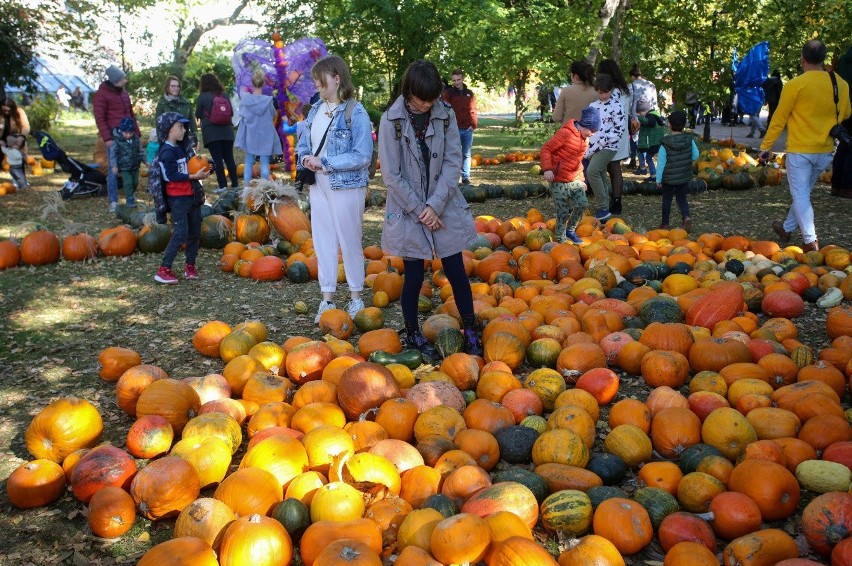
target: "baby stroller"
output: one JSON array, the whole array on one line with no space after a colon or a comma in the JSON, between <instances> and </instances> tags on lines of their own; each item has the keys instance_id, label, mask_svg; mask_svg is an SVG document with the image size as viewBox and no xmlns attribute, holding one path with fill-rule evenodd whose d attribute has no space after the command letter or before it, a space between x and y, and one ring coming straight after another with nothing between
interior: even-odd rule
<instances>
[{"instance_id":1,"label":"baby stroller","mask_svg":"<svg viewBox=\"0 0 852 566\"><path fill-rule=\"evenodd\" d=\"M54 160L64 172L69 173L70 177L63 186L60 191L63 200L67 200L75 196L102 196L106 194L106 177L99 170L78 161L68 156L56 143L49 134L43 131L34 131L32 134L36 140L42 155L46 160Z\"/></svg>"}]
</instances>

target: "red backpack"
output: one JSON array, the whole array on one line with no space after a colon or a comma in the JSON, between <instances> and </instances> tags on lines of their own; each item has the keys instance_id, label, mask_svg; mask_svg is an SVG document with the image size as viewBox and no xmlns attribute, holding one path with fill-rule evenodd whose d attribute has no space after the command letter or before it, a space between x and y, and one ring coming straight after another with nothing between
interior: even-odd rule
<instances>
[{"instance_id":1,"label":"red backpack","mask_svg":"<svg viewBox=\"0 0 852 566\"><path fill-rule=\"evenodd\" d=\"M218 125L230 125L233 114L233 110L229 98L222 93L213 96L212 105L208 117L211 124Z\"/></svg>"}]
</instances>

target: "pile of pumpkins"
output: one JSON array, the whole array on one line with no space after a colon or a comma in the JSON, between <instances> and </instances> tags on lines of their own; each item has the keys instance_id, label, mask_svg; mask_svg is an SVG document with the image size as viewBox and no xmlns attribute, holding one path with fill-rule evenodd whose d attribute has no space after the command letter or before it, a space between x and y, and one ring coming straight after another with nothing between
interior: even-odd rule
<instances>
[{"instance_id":1,"label":"pile of pumpkins","mask_svg":"<svg viewBox=\"0 0 852 566\"><path fill-rule=\"evenodd\" d=\"M30 169L29 173L35 176L41 176L54 173L56 164L54 160L48 160L44 158L37 158L31 155L25 157L25 163ZM4 154L2 161L2 170L9 173L10 167Z\"/></svg>"},{"instance_id":2,"label":"pile of pumpkins","mask_svg":"<svg viewBox=\"0 0 852 566\"><path fill-rule=\"evenodd\" d=\"M722 147L702 150L694 164L694 170L698 179L705 181L709 189L746 190L755 186L779 186L783 177L780 167L784 165L784 156L781 156L775 161L762 165L745 151Z\"/></svg>"},{"instance_id":3,"label":"pile of pumpkins","mask_svg":"<svg viewBox=\"0 0 852 566\"><path fill-rule=\"evenodd\" d=\"M471 167L488 166L497 165L505 163L526 162L538 161L540 157L540 152L526 152L519 150L498 154L493 157L485 157L480 154L475 154L471 156Z\"/></svg>"},{"instance_id":4,"label":"pile of pumpkins","mask_svg":"<svg viewBox=\"0 0 852 566\"><path fill-rule=\"evenodd\" d=\"M178 380L126 348L108 347L99 356L101 378L115 383L116 403L129 416L126 448L99 444L104 419L89 401L65 397L48 404L31 422L24 436L33 458L10 476L6 489L12 502L23 509L48 504L65 494L65 484L87 509L91 532L107 539L125 534L139 515L151 520L175 517L174 538L150 548L138 564L169 564L177 556L192 556L197 564L291 564L296 554L304 565L394 564L616 565L654 543L665 553L664 565L719 565L719 551L724 565L820 564L799 558L800 552L838 566L852 563L852 431L847 396L852 373L852 284L849 250L830 245L816 253L733 235L703 234L692 240L680 229L637 234L618 218L603 225L586 218L579 228L584 245L556 244L541 214L531 209L526 218L477 218L482 247L464 254L485 349L482 358L465 354L451 288L436 261L422 293L428 308L437 293L442 304L421 326L444 359L427 365L418 351L405 350L396 330L385 327L382 309L371 305L352 318L340 309L327 310L319 320L323 341L300 335L272 341L262 321L205 323L191 340L200 355L222 359L221 372ZM795 319L812 309L823 309L829 346L816 352L801 341ZM387 276L372 278L376 298L402 288L402 262L383 254ZM799 524L808 546L800 549L782 522L794 515L804 498ZM625 378L643 383L641 396L621 390ZM490 249L499 240L507 249Z\"/></svg>"}]
</instances>

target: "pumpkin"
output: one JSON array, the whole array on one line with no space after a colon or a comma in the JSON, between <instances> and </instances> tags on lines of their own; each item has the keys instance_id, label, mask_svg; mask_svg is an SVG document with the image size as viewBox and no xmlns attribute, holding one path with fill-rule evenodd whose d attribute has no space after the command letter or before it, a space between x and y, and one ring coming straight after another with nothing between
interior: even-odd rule
<instances>
[{"instance_id":1,"label":"pumpkin","mask_svg":"<svg viewBox=\"0 0 852 566\"><path fill-rule=\"evenodd\" d=\"M760 529L762 522L762 516L757 504L748 495L732 491L728 491L717 495L710 502L709 511L711 515L709 521L715 533L722 538L732 540L756 531Z\"/></svg>"},{"instance_id":2,"label":"pumpkin","mask_svg":"<svg viewBox=\"0 0 852 566\"><path fill-rule=\"evenodd\" d=\"M484 519L476 515L463 512L438 522L432 530L430 537L430 550L437 560L446 564L474 563L480 560L485 554L491 542L490 529Z\"/></svg>"},{"instance_id":3,"label":"pumpkin","mask_svg":"<svg viewBox=\"0 0 852 566\"><path fill-rule=\"evenodd\" d=\"M50 460L38 459L23 464L12 472L6 482L6 492L10 502L17 507L23 509L38 507L51 503L59 498L64 492L66 483L65 472L59 464Z\"/></svg>"},{"instance_id":4,"label":"pumpkin","mask_svg":"<svg viewBox=\"0 0 852 566\"><path fill-rule=\"evenodd\" d=\"M145 226L141 228L137 236L137 246L140 252L145 253L160 253L165 250L171 238L172 231L169 226L161 224L154 224L149 226ZM63 251L64 249L64 241L63 243Z\"/></svg>"},{"instance_id":5,"label":"pumpkin","mask_svg":"<svg viewBox=\"0 0 852 566\"><path fill-rule=\"evenodd\" d=\"M232 222L226 217L218 214L214 214L202 219L201 226L201 247L212 249L223 249L229 242L231 237L232 227Z\"/></svg>"},{"instance_id":6,"label":"pumpkin","mask_svg":"<svg viewBox=\"0 0 852 566\"><path fill-rule=\"evenodd\" d=\"M253 261L251 267L251 278L258 281L278 281L284 278L286 267L283 261L279 257L270 255L259 258Z\"/></svg>"},{"instance_id":7,"label":"pumpkin","mask_svg":"<svg viewBox=\"0 0 852 566\"><path fill-rule=\"evenodd\" d=\"M689 309L686 314L686 323L691 326L701 326L712 329L717 323L723 320L731 320L742 308L744 298L742 285L736 282L719 282L711 288L710 293L699 298Z\"/></svg>"},{"instance_id":8,"label":"pumpkin","mask_svg":"<svg viewBox=\"0 0 852 566\"><path fill-rule=\"evenodd\" d=\"M812 549L824 556L830 555L833 549L838 543L852 534L852 494L844 492L830 492L818 496L809 502L802 514L802 528L809 545Z\"/></svg>"},{"instance_id":9,"label":"pumpkin","mask_svg":"<svg viewBox=\"0 0 852 566\"><path fill-rule=\"evenodd\" d=\"M135 460L126 452L118 448L108 445L102 445L86 453L78 462L72 471L70 483L74 494L80 501L87 503L95 492L106 486L115 486L127 488L138 470Z\"/></svg>"},{"instance_id":10,"label":"pumpkin","mask_svg":"<svg viewBox=\"0 0 852 566\"><path fill-rule=\"evenodd\" d=\"M386 293L390 302L398 301L402 292L403 278L397 270L391 266L391 259L387 259L387 270L378 273L373 283L373 292L382 292Z\"/></svg>"},{"instance_id":11,"label":"pumpkin","mask_svg":"<svg viewBox=\"0 0 852 566\"><path fill-rule=\"evenodd\" d=\"M379 364L368 362L362 362L344 370L337 388L337 401L349 419L354 419L369 409L376 408L388 400L400 396L400 392L397 382L390 370Z\"/></svg>"},{"instance_id":12,"label":"pumpkin","mask_svg":"<svg viewBox=\"0 0 852 566\"><path fill-rule=\"evenodd\" d=\"M794 475L785 467L769 460L753 459L746 459L739 463L731 473L728 484L728 490L744 493L754 500L761 512L763 519L768 520L775 520L788 517L794 512L798 504L800 496L800 487ZM753 480L757 477L761 478L760 483Z\"/></svg>"},{"instance_id":13,"label":"pumpkin","mask_svg":"<svg viewBox=\"0 0 852 566\"><path fill-rule=\"evenodd\" d=\"M100 440L103 429L103 422L96 408L87 401L73 397L69 397L56 400L48 405L35 416L28 426L24 436L28 451L38 459L47 459L58 463L62 461L65 457L79 449L95 446Z\"/></svg>"},{"instance_id":14,"label":"pumpkin","mask_svg":"<svg viewBox=\"0 0 852 566\"><path fill-rule=\"evenodd\" d=\"M189 564L196 566L220 566L216 554L209 544L200 538L188 536L170 539L155 546L146 552L136 566L185 566Z\"/></svg>"},{"instance_id":15,"label":"pumpkin","mask_svg":"<svg viewBox=\"0 0 852 566\"><path fill-rule=\"evenodd\" d=\"M151 462L135 475L130 486L130 493L136 503L140 514L152 520L173 515L178 515L181 510L198 498L200 491L200 480L194 467L188 462L176 456L168 456Z\"/></svg>"},{"instance_id":16,"label":"pumpkin","mask_svg":"<svg viewBox=\"0 0 852 566\"><path fill-rule=\"evenodd\" d=\"M622 424L613 429L607 435L604 442L604 447L606 451L619 457L630 467L635 467L642 463L651 459L653 447L650 438L639 428L630 424Z\"/></svg>"},{"instance_id":17,"label":"pumpkin","mask_svg":"<svg viewBox=\"0 0 852 566\"><path fill-rule=\"evenodd\" d=\"M107 486L97 491L89 501L87 521L92 533L96 536L108 539L119 537L131 529L136 517L135 503L129 493L123 489L113 486Z\"/></svg>"},{"instance_id":18,"label":"pumpkin","mask_svg":"<svg viewBox=\"0 0 852 566\"><path fill-rule=\"evenodd\" d=\"M28 234L22 240L20 246L20 259L24 264L36 266L55 263L59 260L60 252L60 246L58 238L54 233L47 230L37 230ZM135 240L133 246L135 250Z\"/></svg>"},{"instance_id":19,"label":"pumpkin","mask_svg":"<svg viewBox=\"0 0 852 566\"><path fill-rule=\"evenodd\" d=\"M540 510L540 520L543 527L551 532L562 531L575 536L585 533L592 524L592 504L588 496L582 491L567 489L550 494L542 503Z\"/></svg>"},{"instance_id":20,"label":"pumpkin","mask_svg":"<svg viewBox=\"0 0 852 566\"><path fill-rule=\"evenodd\" d=\"M294 478L308 469L309 463L307 452L303 444L290 436L277 435L268 437L254 445L243 457L240 463L240 469L253 467L265 470L273 474L278 481L280 486L285 486Z\"/></svg>"},{"instance_id":21,"label":"pumpkin","mask_svg":"<svg viewBox=\"0 0 852 566\"><path fill-rule=\"evenodd\" d=\"M625 562L620 552L610 540L598 535L586 535L570 545L568 549L564 550L560 555L558 560L559 566L624 566Z\"/></svg>"},{"instance_id":22,"label":"pumpkin","mask_svg":"<svg viewBox=\"0 0 852 566\"><path fill-rule=\"evenodd\" d=\"M62 256L65 260L72 261L80 261L89 260L95 258L97 254L97 241L90 235L86 233L77 233L65 237L62 242Z\"/></svg>"},{"instance_id":23,"label":"pumpkin","mask_svg":"<svg viewBox=\"0 0 852 566\"><path fill-rule=\"evenodd\" d=\"M218 554L220 566L240 566L249 563L260 566L274 566L290 564L293 556L293 547L291 539L287 531L279 522L274 519L256 514L238 518L225 529Z\"/></svg>"},{"instance_id":24,"label":"pumpkin","mask_svg":"<svg viewBox=\"0 0 852 566\"><path fill-rule=\"evenodd\" d=\"M800 295L792 291L786 290L778 290L766 294L761 303L761 310L767 315L773 317L778 317L790 319L800 316L804 310L804 301Z\"/></svg>"},{"instance_id":25,"label":"pumpkin","mask_svg":"<svg viewBox=\"0 0 852 566\"><path fill-rule=\"evenodd\" d=\"M716 548L716 540L713 531L707 523L698 516L683 512L675 512L666 516L659 525L658 536L663 550L667 552L679 543L688 541L699 543L715 554Z\"/></svg>"},{"instance_id":26,"label":"pumpkin","mask_svg":"<svg viewBox=\"0 0 852 566\"><path fill-rule=\"evenodd\" d=\"M175 521L174 532L174 538L189 536L200 538L209 544L214 550L218 551L226 527L238 518L237 514L224 503L216 499L210 498L198 498L182 510Z\"/></svg>"},{"instance_id":27,"label":"pumpkin","mask_svg":"<svg viewBox=\"0 0 852 566\"><path fill-rule=\"evenodd\" d=\"M273 474L263 469L254 467L245 467L237 470L226 477L215 490L213 497L222 502L240 516L250 515L256 513L268 514L283 498L282 486Z\"/></svg>"},{"instance_id":28,"label":"pumpkin","mask_svg":"<svg viewBox=\"0 0 852 566\"><path fill-rule=\"evenodd\" d=\"M319 556L328 545L335 541L343 539L354 539L364 543L376 553L382 552L382 536L380 527L376 522L366 518L359 518L354 520L344 521L317 521L307 527L300 540L300 556L305 566L313 566ZM403 522L403 526L408 518L415 511L409 514ZM398 548L405 548L401 543ZM425 538L428 542L428 533Z\"/></svg>"},{"instance_id":29,"label":"pumpkin","mask_svg":"<svg viewBox=\"0 0 852 566\"><path fill-rule=\"evenodd\" d=\"M711 371L718 372L723 368L731 364L741 362L752 362L751 352L745 344L733 338L712 338L699 338L690 349L688 357L692 372Z\"/></svg>"},{"instance_id":30,"label":"pumpkin","mask_svg":"<svg viewBox=\"0 0 852 566\"><path fill-rule=\"evenodd\" d=\"M651 438L654 448L666 458L677 458L687 448L701 441L701 423L699 419L691 410L673 407L662 410L654 415L651 425Z\"/></svg>"},{"instance_id":31,"label":"pumpkin","mask_svg":"<svg viewBox=\"0 0 852 566\"><path fill-rule=\"evenodd\" d=\"M220 353L220 344L225 337L232 332L231 326L221 321L216 320L205 323L193 335L192 343L196 350L202 354L209 357L219 357Z\"/></svg>"},{"instance_id":32,"label":"pumpkin","mask_svg":"<svg viewBox=\"0 0 852 566\"><path fill-rule=\"evenodd\" d=\"M287 240L291 240L296 233L303 230L309 232L311 231L311 227L310 222L306 214L300 209L296 200L291 198L282 198L275 200L270 204L267 215L269 222L275 230Z\"/></svg>"},{"instance_id":33,"label":"pumpkin","mask_svg":"<svg viewBox=\"0 0 852 566\"><path fill-rule=\"evenodd\" d=\"M325 366L334 358L334 354L330 346L324 342L318 341L309 341L298 345L288 352L285 361L285 369L288 377L295 383L300 385L310 381L320 379Z\"/></svg>"},{"instance_id":34,"label":"pumpkin","mask_svg":"<svg viewBox=\"0 0 852 566\"><path fill-rule=\"evenodd\" d=\"M133 367L141 364L141 358L139 354L132 349L120 347L108 347L100 352L98 359L99 376L106 381L113 382L118 380L124 372Z\"/></svg>"},{"instance_id":35,"label":"pumpkin","mask_svg":"<svg viewBox=\"0 0 852 566\"><path fill-rule=\"evenodd\" d=\"M499 511L511 511L523 519L528 527L532 528L538 521L539 507L535 496L530 489L522 484L510 481L496 483L477 492L464 503L460 511L464 513L470 513L481 517L485 517Z\"/></svg>"},{"instance_id":36,"label":"pumpkin","mask_svg":"<svg viewBox=\"0 0 852 566\"><path fill-rule=\"evenodd\" d=\"M725 456L734 462L745 450L746 445L758 439L754 428L744 415L735 409L727 407L721 407L711 412L705 419L701 427L701 436L704 443L716 448Z\"/></svg>"},{"instance_id":37,"label":"pumpkin","mask_svg":"<svg viewBox=\"0 0 852 566\"><path fill-rule=\"evenodd\" d=\"M799 554L798 548L791 536L779 529L765 529L737 538L730 542L723 552L723 564L740 564L747 565L776 564L786 559L798 558Z\"/></svg>"},{"instance_id":38,"label":"pumpkin","mask_svg":"<svg viewBox=\"0 0 852 566\"><path fill-rule=\"evenodd\" d=\"M378 553L371 548L366 543L352 539L339 539L327 545L317 557L314 563L317 566L333 566L349 564L360 566L382 566L382 561Z\"/></svg>"},{"instance_id":39,"label":"pumpkin","mask_svg":"<svg viewBox=\"0 0 852 566\"><path fill-rule=\"evenodd\" d=\"M265 217L257 214L240 214L236 219L234 225L235 239L241 243L248 244L252 242L265 243L269 238L269 225Z\"/></svg>"},{"instance_id":40,"label":"pumpkin","mask_svg":"<svg viewBox=\"0 0 852 566\"><path fill-rule=\"evenodd\" d=\"M179 380L169 378L155 380L142 392L137 401L136 408L137 417L148 415L157 415L165 417L171 424L175 434L180 434L187 422L198 414L201 404L198 395L191 386Z\"/></svg>"},{"instance_id":41,"label":"pumpkin","mask_svg":"<svg viewBox=\"0 0 852 566\"><path fill-rule=\"evenodd\" d=\"M15 242L8 240L0 241L0 270L15 267L20 263L21 259L20 249Z\"/></svg>"},{"instance_id":42,"label":"pumpkin","mask_svg":"<svg viewBox=\"0 0 852 566\"><path fill-rule=\"evenodd\" d=\"M635 554L650 543L654 533L650 518L646 510L636 501L616 497L602 502L595 511L592 524L594 532L610 541L623 554Z\"/></svg>"},{"instance_id":43,"label":"pumpkin","mask_svg":"<svg viewBox=\"0 0 852 566\"><path fill-rule=\"evenodd\" d=\"M153 458L169 451L174 435L172 427L168 420L158 415L147 415L140 418L132 425L128 431L126 442L128 452L136 458L147 459Z\"/></svg>"},{"instance_id":44,"label":"pumpkin","mask_svg":"<svg viewBox=\"0 0 852 566\"><path fill-rule=\"evenodd\" d=\"M652 350L643 357L640 368L642 376L651 387L668 386L676 389L685 384L689 374L690 364L686 357L681 352L665 350Z\"/></svg>"},{"instance_id":45,"label":"pumpkin","mask_svg":"<svg viewBox=\"0 0 852 566\"><path fill-rule=\"evenodd\" d=\"M98 247L104 256L114 256L123 257L131 255L136 250L137 244L137 237L136 233L125 225L121 225L116 227L106 229L100 232L97 238Z\"/></svg>"},{"instance_id":46,"label":"pumpkin","mask_svg":"<svg viewBox=\"0 0 852 566\"><path fill-rule=\"evenodd\" d=\"M488 564L492 566L556 566L557 562L545 549L536 542L523 536L513 536L502 540L493 540L489 553L490 557Z\"/></svg>"},{"instance_id":47,"label":"pumpkin","mask_svg":"<svg viewBox=\"0 0 852 566\"><path fill-rule=\"evenodd\" d=\"M834 307L829 310L826 320L826 327L829 337L834 339L840 336L852 336L852 308L848 304Z\"/></svg>"}]
</instances>

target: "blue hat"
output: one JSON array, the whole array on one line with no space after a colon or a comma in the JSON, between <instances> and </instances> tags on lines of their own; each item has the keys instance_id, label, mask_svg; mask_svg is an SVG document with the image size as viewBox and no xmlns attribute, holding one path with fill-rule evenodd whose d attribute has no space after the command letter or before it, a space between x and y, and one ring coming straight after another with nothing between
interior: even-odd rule
<instances>
[{"instance_id":1,"label":"blue hat","mask_svg":"<svg viewBox=\"0 0 852 566\"><path fill-rule=\"evenodd\" d=\"M175 112L166 112L157 117L157 134L158 140L161 144L167 139L169 131L175 123L181 122L185 124L189 123L189 120L179 113Z\"/></svg>"},{"instance_id":2,"label":"blue hat","mask_svg":"<svg viewBox=\"0 0 852 566\"><path fill-rule=\"evenodd\" d=\"M121 121L117 129L121 132L134 132L136 128L135 123L133 119L129 117L124 117Z\"/></svg>"},{"instance_id":3,"label":"blue hat","mask_svg":"<svg viewBox=\"0 0 852 566\"><path fill-rule=\"evenodd\" d=\"M577 123L577 125L595 132L601 129L601 121L599 112L596 107L589 106L582 110L582 114L581 118Z\"/></svg>"}]
</instances>

